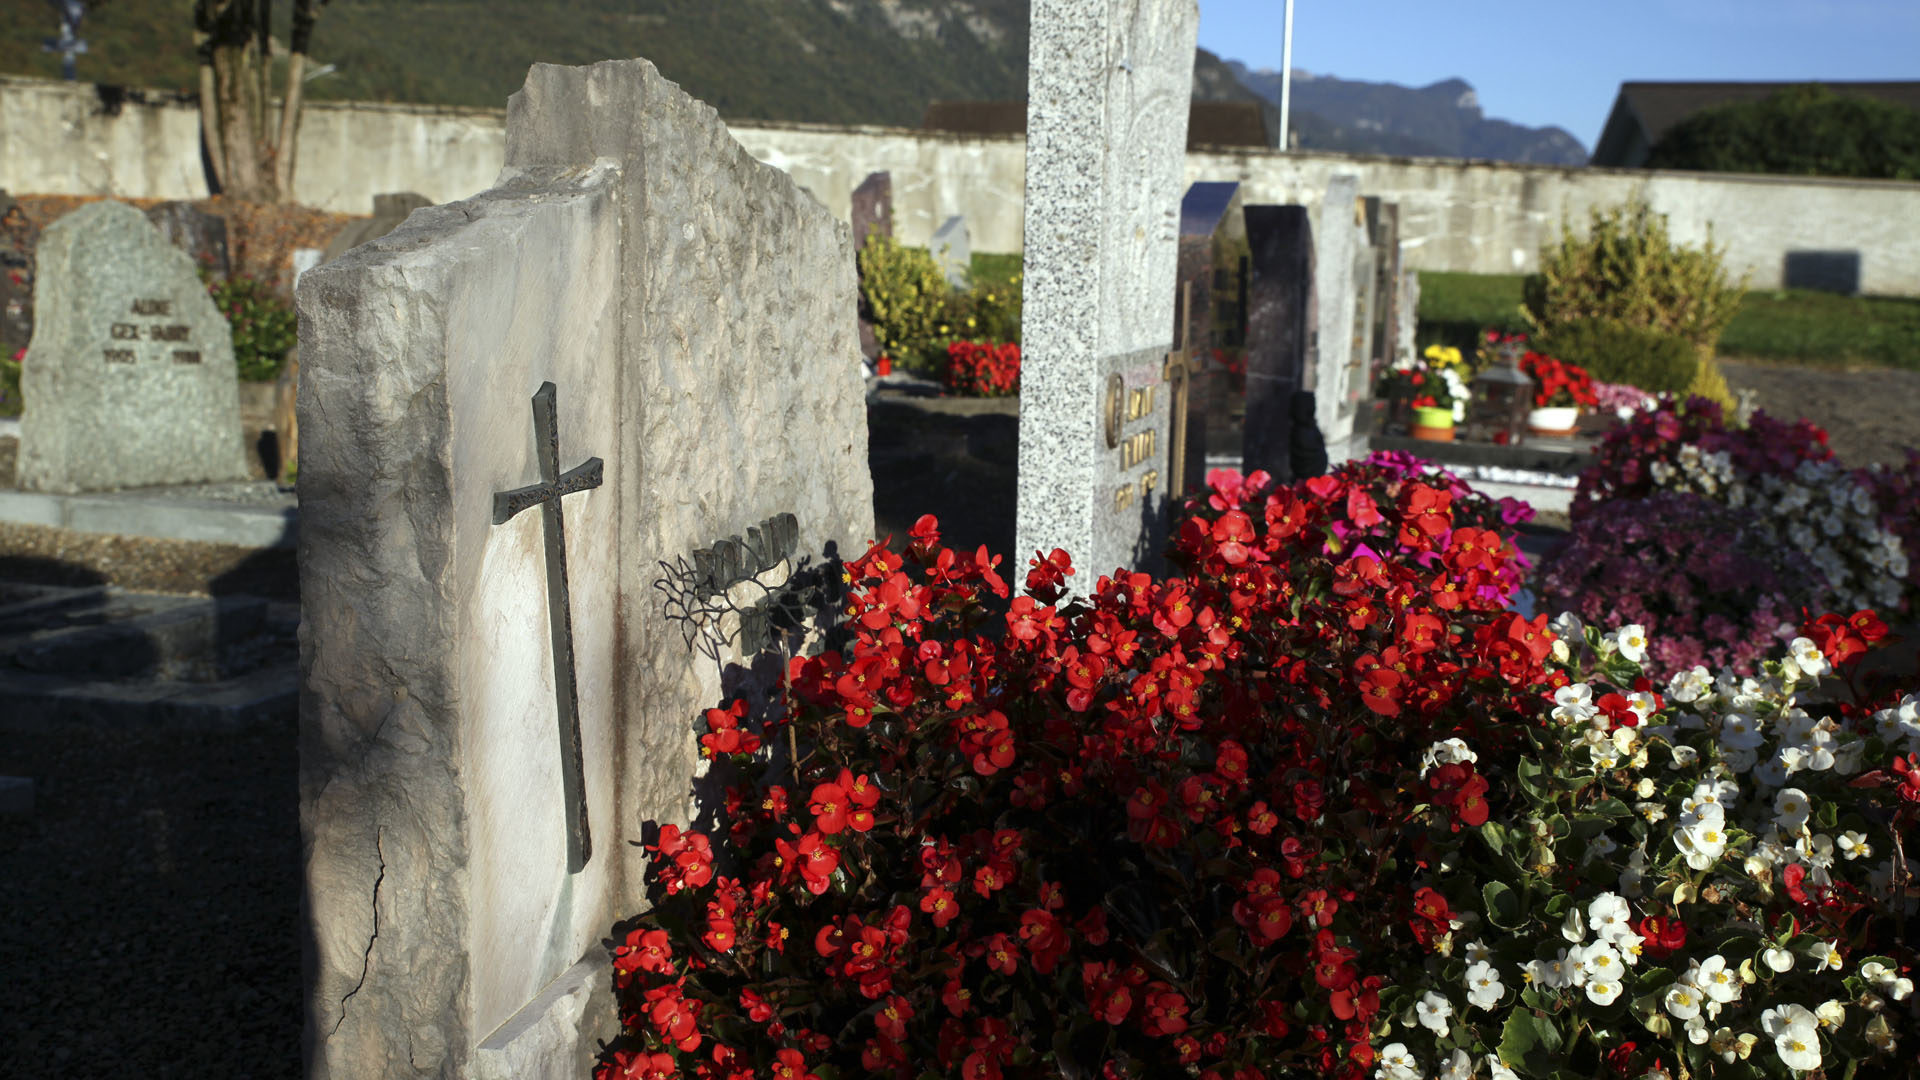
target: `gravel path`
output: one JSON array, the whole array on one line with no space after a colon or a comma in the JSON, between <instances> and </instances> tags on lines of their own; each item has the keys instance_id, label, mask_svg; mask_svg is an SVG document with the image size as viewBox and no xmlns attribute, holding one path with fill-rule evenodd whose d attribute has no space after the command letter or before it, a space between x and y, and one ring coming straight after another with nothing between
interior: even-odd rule
<instances>
[{"instance_id":1,"label":"gravel path","mask_svg":"<svg viewBox=\"0 0 1920 1080\"><path fill-rule=\"evenodd\" d=\"M1904 447L1920 447L1920 371L1881 369L1841 370L1817 369L1721 359L1721 364L1731 389L1753 391L1757 406L1771 415L1787 419L1806 418L1828 430L1833 451L1844 464L1857 467L1877 462L1893 465L1904 461Z\"/></svg>"}]
</instances>

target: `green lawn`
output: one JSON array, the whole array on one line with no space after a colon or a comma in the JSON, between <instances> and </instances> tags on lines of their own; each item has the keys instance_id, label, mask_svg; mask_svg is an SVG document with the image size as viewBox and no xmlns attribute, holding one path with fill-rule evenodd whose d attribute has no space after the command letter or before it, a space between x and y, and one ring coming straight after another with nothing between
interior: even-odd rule
<instances>
[{"instance_id":1,"label":"green lawn","mask_svg":"<svg viewBox=\"0 0 1920 1080\"><path fill-rule=\"evenodd\" d=\"M1804 290L1749 292L1718 346L1721 355L1820 366L1874 366L1920 370L1920 300L1885 297L1849 297ZM1418 342L1421 347L1438 342L1471 350L1481 329L1525 330L1526 325L1519 313L1524 275L1482 275L1421 271Z\"/></svg>"}]
</instances>

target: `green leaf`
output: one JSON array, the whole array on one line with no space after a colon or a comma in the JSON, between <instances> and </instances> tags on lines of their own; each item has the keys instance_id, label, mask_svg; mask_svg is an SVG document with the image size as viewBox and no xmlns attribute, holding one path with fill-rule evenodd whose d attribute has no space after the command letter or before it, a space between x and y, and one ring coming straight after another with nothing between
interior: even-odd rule
<instances>
[{"instance_id":1,"label":"green leaf","mask_svg":"<svg viewBox=\"0 0 1920 1080\"><path fill-rule=\"evenodd\" d=\"M1523 1063L1536 1046L1538 1041L1531 1021L1533 1013L1523 1010L1514 1010L1509 1015L1502 1028L1502 1038L1496 1049L1497 1056L1511 1067Z\"/></svg>"},{"instance_id":2,"label":"green leaf","mask_svg":"<svg viewBox=\"0 0 1920 1080\"><path fill-rule=\"evenodd\" d=\"M1546 792L1542 780L1546 772L1545 768L1536 762L1522 759L1517 765L1515 771L1516 778L1523 791L1535 799L1546 799Z\"/></svg>"},{"instance_id":3,"label":"green leaf","mask_svg":"<svg viewBox=\"0 0 1920 1080\"><path fill-rule=\"evenodd\" d=\"M1483 886L1482 893L1488 920L1494 925L1503 929L1517 929L1521 923L1519 898L1509 886L1495 880Z\"/></svg>"},{"instance_id":4,"label":"green leaf","mask_svg":"<svg viewBox=\"0 0 1920 1080\"><path fill-rule=\"evenodd\" d=\"M1547 1017L1537 1014L1527 1013L1533 1026L1536 1046L1547 1055L1557 1054L1563 1045L1563 1040L1555 1025Z\"/></svg>"},{"instance_id":5,"label":"green leaf","mask_svg":"<svg viewBox=\"0 0 1920 1080\"><path fill-rule=\"evenodd\" d=\"M1497 823L1489 821L1480 827L1479 832L1481 839L1492 852L1496 855L1504 854L1505 846L1503 831Z\"/></svg>"},{"instance_id":6,"label":"green leaf","mask_svg":"<svg viewBox=\"0 0 1920 1080\"><path fill-rule=\"evenodd\" d=\"M1633 812L1623 801L1612 798L1605 798L1598 801L1591 806L1587 812L1616 820L1631 817Z\"/></svg>"}]
</instances>

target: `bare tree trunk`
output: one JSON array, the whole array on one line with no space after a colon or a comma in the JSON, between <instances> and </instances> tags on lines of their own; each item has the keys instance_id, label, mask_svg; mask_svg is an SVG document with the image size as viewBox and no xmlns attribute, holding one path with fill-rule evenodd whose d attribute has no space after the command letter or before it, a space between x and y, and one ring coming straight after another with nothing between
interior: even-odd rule
<instances>
[{"instance_id":1,"label":"bare tree trunk","mask_svg":"<svg viewBox=\"0 0 1920 1080\"><path fill-rule=\"evenodd\" d=\"M197 28L194 36L196 53L199 59L199 100L202 134L208 160L213 172L213 186L220 191L227 189L226 164L218 118L219 114L216 96L214 70L208 44L208 34Z\"/></svg>"},{"instance_id":2,"label":"bare tree trunk","mask_svg":"<svg viewBox=\"0 0 1920 1080\"><path fill-rule=\"evenodd\" d=\"M294 173L297 160L298 130L303 101L306 62L319 7L326 0L294 0L292 30L290 37L287 88L283 99L279 133L276 143L275 180L281 202L293 202Z\"/></svg>"},{"instance_id":3,"label":"bare tree trunk","mask_svg":"<svg viewBox=\"0 0 1920 1080\"><path fill-rule=\"evenodd\" d=\"M217 186L229 197L247 202L291 201L306 64L318 10L327 0L293 0L292 36L288 52L288 83L276 118L273 99L273 47L270 33L272 0L193 0L196 48L199 53L202 127Z\"/></svg>"}]
</instances>

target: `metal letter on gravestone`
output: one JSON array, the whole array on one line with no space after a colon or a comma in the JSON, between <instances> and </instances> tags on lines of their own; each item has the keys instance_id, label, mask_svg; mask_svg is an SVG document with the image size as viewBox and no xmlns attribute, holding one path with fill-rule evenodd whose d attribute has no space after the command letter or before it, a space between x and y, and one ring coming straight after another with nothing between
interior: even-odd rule
<instances>
[{"instance_id":1,"label":"metal letter on gravestone","mask_svg":"<svg viewBox=\"0 0 1920 1080\"><path fill-rule=\"evenodd\" d=\"M603 479L603 461L596 456L563 474L559 470L555 385L544 382L532 399L540 483L494 494L494 525L503 524L524 510L537 505L542 509L547 570L548 605L560 742L563 803L565 807L569 873L578 873L591 857L592 849L584 787L584 772L570 615L563 516L560 500L566 495L599 487Z\"/></svg>"}]
</instances>

